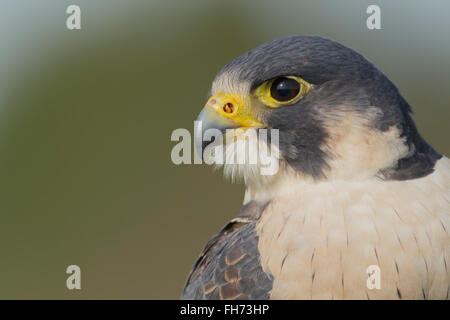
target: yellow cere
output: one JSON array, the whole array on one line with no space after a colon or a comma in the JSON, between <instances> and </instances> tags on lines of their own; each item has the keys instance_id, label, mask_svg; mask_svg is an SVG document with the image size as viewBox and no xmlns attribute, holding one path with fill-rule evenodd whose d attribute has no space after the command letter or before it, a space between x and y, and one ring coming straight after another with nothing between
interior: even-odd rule
<instances>
[{"instance_id":1,"label":"yellow cere","mask_svg":"<svg viewBox=\"0 0 450 320\"><path fill-rule=\"evenodd\" d=\"M273 98L271 94L271 90L272 84L279 78L274 78L267 81L260 85L255 91L255 95L257 99L258 99L265 105L272 108L278 108L278 107L290 104L296 101L307 93L308 93L312 86L312 85L307 82L300 77L289 75L291 76L283 76L283 78L288 78L296 80L300 85L300 89L297 95L293 98L288 101L281 102Z\"/></svg>"},{"instance_id":2,"label":"yellow cere","mask_svg":"<svg viewBox=\"0 0 450 320\"><path fill-rule=\"evenodd\" d=\"M246 105L243 98L239 94L219 92L215 95L210 97L206 105L212 108L222 116L237 122L243 127L258 127L263 126L263 124L254 119L251 114L249 109Z\"/></svg>"}]
</instances>

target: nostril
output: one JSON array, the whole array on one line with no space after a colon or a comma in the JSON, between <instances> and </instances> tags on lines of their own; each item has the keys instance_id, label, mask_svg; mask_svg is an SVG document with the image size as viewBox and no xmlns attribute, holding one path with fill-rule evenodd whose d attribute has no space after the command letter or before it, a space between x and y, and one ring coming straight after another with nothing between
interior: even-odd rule
<instances>
[{"instance_id":1,"label":"nostril","mask_svg":"<svg viewBox=\"0 0 450 320\"><path fill-rule=\"evenodd\" d=\"M223 107L223 111L227 113L233 113L234 109L234 105L231 103L226 103Z\"/></svg>"}]
</instances>

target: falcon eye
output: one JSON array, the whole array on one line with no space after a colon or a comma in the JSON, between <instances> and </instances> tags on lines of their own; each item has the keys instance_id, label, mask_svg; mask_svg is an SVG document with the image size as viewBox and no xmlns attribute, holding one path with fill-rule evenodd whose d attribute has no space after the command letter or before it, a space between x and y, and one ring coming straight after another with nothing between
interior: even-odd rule
<instances>
[{"instance_id":1,"label":"falcon eye","mask_svg":"<svg viewBox=\"0 0 450 320\"><path fill-rule=\"evenodd\" d=\"M254 92L255 97L264 105L270 108L277 108L291 104L295 101L299 100L310 91L313 86L299 76L291 75L284 75L279 77L270 79L264 82L257 87Z\"/></svg>"},{"instance_id":2,"label":"falcon eye","mask_svg":"<svg viewBox=\"0 0 450 320\"><path fill-rule=\"evenodd\" d=\"M287 102L297 97L301 90L302 86L299 82L294 79L290 78L277 78L272 84L270 89L271 97L280 102Z\"/></svg>"}]
</instances>

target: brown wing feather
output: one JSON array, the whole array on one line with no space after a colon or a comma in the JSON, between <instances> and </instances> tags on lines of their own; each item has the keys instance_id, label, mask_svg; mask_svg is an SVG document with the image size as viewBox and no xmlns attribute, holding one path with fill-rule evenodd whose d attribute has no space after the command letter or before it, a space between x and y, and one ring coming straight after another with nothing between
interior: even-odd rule
<instances>
[{"instance_id":1,"label":"brown wing feather","mask_svg":"<svg viewBox=\"0 0 450 320\"><path fill-rule=\"evenodd\" d=\"M272 277L263 271L260 264L260 257L257 246L258 242L258 237L255 231L256 222L243 219L234 219L229 223L218 233L210 239L194 265L192 270L188 278L183 292L182 299L268 299L270 295L270 291L272 287Z\"/></svg>"}]
</instances>

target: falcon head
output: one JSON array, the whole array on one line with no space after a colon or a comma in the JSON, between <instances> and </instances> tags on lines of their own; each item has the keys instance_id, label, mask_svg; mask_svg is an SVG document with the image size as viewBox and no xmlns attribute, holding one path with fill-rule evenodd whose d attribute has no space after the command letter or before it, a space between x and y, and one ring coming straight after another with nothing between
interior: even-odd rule
<instances>
[{"instance_id":1,"label":"falcon head","mask_svg":"<svg viewBox=\"0 0 450 320\"><path fill-rule=\"evenodd\" d=\"M420 177L432 172L435 161L440 157L420 136L410 116L411 109L394 84L370 62L357 52L334 41L314 36L291 36L268 42L238 57L229 63L218 73L213 82L210 97L198 119L203 125L197 137L212 128L220 130L235 129L235 138L222 142L227 145L233 144L246 130L278 129L279 139L276 156L280 163L280 168L274 176L261 179L259 172L247 166L225 165L225 172L244 177L248 187L259 188L262 184L268 186L285 178L309 180L358 179L374 178L400 180ZM203 142L201 153L211 144ZM259 143L256 138L248 143Z\"/></svg>"}]
</instances>

